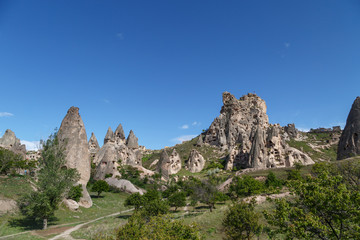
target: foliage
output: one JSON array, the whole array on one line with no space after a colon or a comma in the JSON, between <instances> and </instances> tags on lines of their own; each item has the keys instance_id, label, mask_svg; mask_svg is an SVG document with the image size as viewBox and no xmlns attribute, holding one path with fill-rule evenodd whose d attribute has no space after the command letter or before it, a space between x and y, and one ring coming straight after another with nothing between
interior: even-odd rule
<instances>
[{"instance_id":1,"label":"foliage","mask_svg":"<svg viewBox=\"0 0 360 240\"><path fill-rule=\"evenodd\" d=\"M122 166L118 168L118 169L121 175L121 178L124 179L128 180L135 185L141 188L145 188L148 181L148 178L146 177L142 179L141 179L140 175L141 171L140 171L136 168L132 166Z\"/></svg>"},{"instance_id":2,"label":"foliage","mask_svg":"<svg viewBox=\"0 0 360 240\"><path fill-rule=\"evenodd\" d=\"M125 239L134 240L140 239L157 240L166 240L170 239L179 240L185 240L189 239L194 240L198 240L203 239L198 227L194 224L188 225L185 224L181 221L174 221L164 216L159 216L151 217L148 222L143 219L139 214L134 214L129 220L127 224L124 225L118 229L116 239L121 240Z\"/></svg>"},{"instance_id":3,"label":"foliage","mask_svg":"<svg viewBox=\"0 0 360 240\"><path fill-rule=\"evenodd\" d=\"M64 148L58 144L59 142L56 134L50 136L46 142L42 142L43 148L39 162L38 180L36 183L36 191L32 191L24 195L17 201L22 214L29 218L36 220L43 220L43 225L44 229L47 228L47 222L49 218L54 215L54 211L57 209L59 204L70 189L79 178L79 175L76 169L68 169L64 167L66 162L65 157Z\"/></svg>"},{"instance_id":4,"label":"foliage","mask_svg":"<svg viewBox=\"0 0 360 240\"><path fill-rule=\"evenodd\" d=\"M268 188L279 188L281 189L283 184L281 180L277 178L275 174L271 171L270 171L267 176L267 178L265 182L265 186Z\"/></svg>"},{"instance_id":5,"label":"foliage","mask_svg":"<svg viewBox=\"0 0 360 240\"><path fill-rule=\"evenodd\" d=\"M228 211L226 212L225 217L222 224L223 224L225 234L227 239L235 239L233 240L242 239L251 239L256 234L260 234L262 226L259 223L260 214L256 213L254 210L255 201L251 201L250 203L246 203L242 201L235 203L229 207Z\"/></svg>"},{"instance_id":6,"label":"foliage","mask_svg":"<svg viewBox=\"0 0 360 240\"><path fill-rule=\"evenodd\" d=\"M67 198L74 200L74 201L79 202L79 201L82 196L82 187L81 185L77 185L72 187L71 188L67 195Z\"/></svg>"},{"instance_id":7,"label":"foliage","mask_svg":"<svg viewBox=\"0 0 360 240\"><path fill-rule=\"evenodd\" d=\"M126 199L124 203L124 206L134 206L136 212L140 207L144 205L144 201L145 201L144 197L139 194L141 193L133 193L127 198Z\"/></svg>"},{"instance_id":8,"label":"foliage","mask_svg":"<svg viewBox=\"0 0 360 240\"><path fill-rule=\"evenodd\" d=\"M178 207L182 207L186 206L186 194L183 192L176 192L169 196L168 201L171 207L175 207L175 211L176 211Z\"/></svg>"},{"instance_id":9,"label":"foliage","mask_svg":"<svg viewBox=\"0 0 360 240\"><path fill-rule=\"evenodd\" d=\"M143 217L148 219L149 218L155 216L166 214L169 212L169 206L167 202L159 199L158 199L147 202L144 202L144 204L143 208L141 212Z\"/></svg>"},{"instance_id":10,"label":"foliage","mask_svg":"<svg viewBox=\"0 0 360 240\"><path fill-rule=\"evenodd\" d=\"M264 189L264 184L261 182L251 177L246 175L247 176L239 177L235 177L232 182L229 189L230 194L234 197L237 198L241 196L250 196L252 195L261 193Z\"/></svg>"},{"instance_id":11,"label":"foliage","mask_svg":"<svg viewBox=\"0 0 360 240\"><path fill-rule=\"evenodd\" d=\"M7 149L1 148L0 146L0 174L3 174L14 173L16 169L22 169L31 170L35 168L36 164L34 160L28 160L24 159L24 157L19 154L15 154L15 153Z\"/></svg>"},{"instance_id":12,"label":"foliage","mask_svg":"<svg viewBox=\"0 0 360 240\"><path fill-rule=\"evenodd\" d=\"M97 193L98 198L102 192L106 192L109 191L109 186L107 182L103 180L99 180L97 181L96 181L92 187L92 189L90 189L94 192L98 192Z\"/></svg>"},{"instance_id":13,"label":"foliage","mask_svg":"<svg viewBox=\"0 0 360 240\"><path fill-rule=\"evenodd\" d=\"M265 212L268 223L278 228L272 234L285 234L288 239L296 238L301 239L360 239L360 192L349 189L347 184L345 184L341 175L332 175L326 167L319 167L319 164L314 170L317 176L308 177L303 180L294 180L289 183L290 190L295 193L295 198L291 200L279 199L275 200L276 209L272 212Z\"/></svg>"},{"instance_id":14,"label":"foliage","mask_svg":"<svg viewBox=\"0 0 360 240\"><path fill-rule=\"evenodd\" d=\"M192 192L191 197L192 201L194 204L199 201L204 204L208 205L209 208L211 212L212 212L215 207L215 203L219 201L219 197L220 195L216 185L210 180L208 179L202 181L198 184L193 184L192 187Z\"/></svg>"}]
</instances>

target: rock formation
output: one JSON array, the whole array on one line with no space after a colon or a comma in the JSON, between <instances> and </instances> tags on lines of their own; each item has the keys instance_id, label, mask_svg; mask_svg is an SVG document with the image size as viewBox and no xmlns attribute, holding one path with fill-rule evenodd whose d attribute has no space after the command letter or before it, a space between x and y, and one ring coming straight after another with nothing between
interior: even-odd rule
<instances>
[{"instance_id":1,"label":"rock formation","mask_svg":"<svg viewBox=\"0 0 360 240\"><path fill-rule=\"evenodd\" d=\"M97 154L100 149L96 136L92 132L91 137L88 143L88 150L89 148L90 158L93 159L94 159L96 154Z\"/></svg>"},{"instance_id":2,"label":"rock formation","mask_svg":"<svg viewBox=\"0 0 360 240\"><path fill-rule=\"evenodd\" d=\"M139 147L138 140L131 130L126 142L123 129L120 123L114 134L113 132L110 127L109 127L106 135L104 139L104 144L97 154L95 156L93 162L96 166L96 169L94 179L104 179L106 174L110 174L115 177L116 176L121 176L117 168L122 165L141 166L142 151Z\"/></svg>"},{"instance_id":3,"label":"rock formation","mask_svg":"<svg viewBox=\"0 0 360 240\"><path fill-rule=\"evenodd\" d=\"M298 133L294 125L290 123L287 127L283 128L276 124L269 124L268 117L266 111L267 109L265 101L256 95L250 93L241 97L239 100L229 93L224 91L223 96L223 106L220 112L220 116L215 119L205 134L204 143L217 146L223 150L229 151L229 154L226 169L231 169L235 166L238 168L259 168L282 167L286 166L286 158L288 153L293 154L292 159L296 159L303 164L310 164L314 163L305 153L300 154L287 150L289 147L285 140L291 137L296 137ZM294 161L289 161L291 165Z\"/></svg>"},{"instance_id":4,"label":"rock formation","mask_svg":"<svg viewBox=\"0 0 360 240\"><path fill-rule=\"evenodd\" d=\"M354 102L351 109L347 119L346 125L341 135L338 147L337 159L339 160L355 156L360 154L360 97L357 97Z\"/></svg>"},{"instance_id":5,"label":"rock formation","mask_svg":"<svg viewBox=\"0 0 360 240\"><path fill-rule=\"evenodd\" d=\"M14 132L9 129L7 129L4 134L3 137L0 138L0 147L2 147L12 151L17 154L21 154L24 158L26 154L26 147L23 143L22 145L20 141L18 138L17 139Z\"/></svg>"},{"instance_id":6,"label":"rock formation","mask_svg":"<svg viewBox=\"0 0 360 240\"><path fill-rule=\"evenodd\" d=\"M83 192L83 197L79 200L79 205L85 207L92 207L92 201L88 192L86 188L87 182L89 181L91 168L90 161L86 131L82 120L79 114L79 108L75 107L71 107L68 111L65 117L62 122L57 136L61 145L65 146L66 159L66 163L68 168L73 168L77 169L80 174L80 178L79 182L82 186Z\"/></svg>"},{"instance_id":7,"label":"rock formation","mask_svg":"<svg viewBox=\"0 0 360 240\"><path fill-rule=\"evenodd\" d=\"M205 160L203 157L197 150L193 149L190 154L190 156L187 162L186 163L186 169L193 173L199 172L204 168L205 164Z\"/></svg>"},{"instance_id":8,"label":"rock formation","mask_svg":"<svg viewBox=\"0 0 360 240\"><path fill-rule=\"evenodd\" d=\"M136 149L139 148L138 142L138 138L137 138L132 130L130 130L130 132L126 142L127 147L132 149Z\"/></svg>"},{"instance_id":9,"label":"rock formation","mask_svg":"<svg viewBox=\"0 0 360 240\"><path fill-rule=\"evenodd\" d=\"M116 188L120 190L131 194L134 193L138 193L141 195L145 194L144 193L144 190L138 188L129 181L128 180L113 178L108 178L104 180L111 186Z\"/></svg>"},{"instance_id":10,"label":"rock formation","mask_svg":"<svg viewBox=\"0 0 360 240\"><path fill-rule=\"evenodd\" d=\"M202 146L204 142L203 141L203 136L204 135L200 134L197 141L196 145L198 146Z\"/></svg>"},{"instance_id":11,"label":"rock formation","mask_svg":"<svg viewBox=\"0 0 360 240\"><path fill-rule=\"evenodd\" d=\"M175 148L169 158L170 160L169 174L175 174L181 170L181 160L180 155L176 152Z\"/></svg>"},{"instance_id":12,"label":"rock formation","mask_svg":"<svg viewBox=\"0 0 360 240\"><path fill-rule=\"evenodd\" d=\"M165 180L168 180L170 175L169 170L171 166L170 163L170 159L166 151L164 150L162 150L160 157L160 159L158 165L158 171Z\"/></svg>"}]
</instances>

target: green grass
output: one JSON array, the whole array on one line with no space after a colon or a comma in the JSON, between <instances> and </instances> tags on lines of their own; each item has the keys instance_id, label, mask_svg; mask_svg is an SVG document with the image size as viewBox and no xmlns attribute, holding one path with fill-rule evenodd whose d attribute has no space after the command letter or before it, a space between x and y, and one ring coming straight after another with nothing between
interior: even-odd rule
<instances>
[{"instance_id":1,"label":"green grass","mask_svg":"<svg viewBox=\"0 0 360 240\"><path fill-rule=\"evenodd\" d=\"M18 199L20 195L30 190L32 190L31 189L28 177L14 177L0 176L0 199L5 198L14 199L14 200Z\"/></svg>"}]
</instances>

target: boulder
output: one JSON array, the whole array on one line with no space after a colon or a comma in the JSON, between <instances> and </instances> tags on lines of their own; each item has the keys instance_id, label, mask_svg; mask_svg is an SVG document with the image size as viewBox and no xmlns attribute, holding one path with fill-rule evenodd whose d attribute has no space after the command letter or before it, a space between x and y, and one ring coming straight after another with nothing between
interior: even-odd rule
<instances>
[{"instance_id":1,"label":"boulder","mask_svg":"<svg viewBox=\"0 0 360 240\"><path fill-rule=\"evenodd\" d=\"M286 150L287 155L285 163L285 167L289 167L293 166L296 162L300 163L303 165L308 165L316 163L306 154L297 149L290 147L289 146Z\"/></svg>"},{"instance_id":2,"label":"boulder","mask_svg":"<svg viewBox=\"0 0 360 240\"><path fill-rule=\"evenodd\" d=\"M135 149L139 148L138 142L138 138L137 138L132 130L131 130L128 136L126 143L127 147L131 149Z\"/></svg>"},{"instance_id":3,"label":"boulder","mask_svg":"<svg viewBox=\"0 0 360 240\"><path fill-rule=\"evenodd\" d=\"M5 214L11 212L13 212L17 210L17 204L15 200L9 199L0 199L0 214Z\"/></svg>"},{"instance_id":4,"label":"boulder","mask_svg":"<svg viewBox=\"0 0 360 240\"><path fill-rule=\"evenodd\" d=\"M75 200L69 199L64 199L63 202L66 207L70 210L73 211L77 211L79 209L79 205Z\"/></svg>"},{"instance_id":5,"label":"boulder","mask_svg":"<svg viewBox=\"0 0 360 240\"><path fill-rule=\"evenodd\" d=\"M61 145L65 147L66 160L66 164L68 168L73 168L77 169L80 174L79 184L81 184L83 189L83 197L79 200L79 205L87 208L92 206L92 201L89 194L86 189L86 186L89 180L90 176L91 168L89 151L86 132L84 124L79 114L79 108L75 107L71 107L68 111L62 122L57 136Z\"/></svg>"},{"instance_id":6,"label":"boulder","mask_svg":"<svg viewBox=\"0 0 360 240\"><path fill-rule=\"evenodd\" d=\"M347 118L346 124L344 129L341 135L340 140L338 146L337 159L339 160L355 156L360 154L360 97L357 97L354 102Z\"/></svg>"},{"instance_id":7,"label":"boulder","mask_svg":"<svg viewBox=\"0 0 360 240\"><path fill-rule=\"evenodd\" d=\"M205 164L205 160L203 157L197 150L193 149L190 154L188 161L186 163L186 169L193 173L199 172L204 168Z\"/></svg>"},{"instance_id":8,"label":"boulder","mask_svg":"<svg viewBox=\"0 0 360 240\"><path fill-rule=\"evenodd\" d=\"M104 180L109 184L109 185L118 189L124 192L131 193L139 193L142 195L144 194L144 190L138 188L129 181L128 180L113 178L108 178Z\"/></svg>"}]
</instances>

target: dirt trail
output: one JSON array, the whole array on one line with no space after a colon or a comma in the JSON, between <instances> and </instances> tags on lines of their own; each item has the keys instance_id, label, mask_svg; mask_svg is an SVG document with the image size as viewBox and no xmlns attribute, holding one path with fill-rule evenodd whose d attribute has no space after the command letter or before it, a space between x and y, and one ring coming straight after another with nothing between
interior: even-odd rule
<instances>
[{"instance_id":1,"label":"dirt trail","mask_svg":"<svg viewBox=\"0 0 360 240\"><path fill-rule=\"evenodd\" d=\"M135 209L131 209L127 210L115 213L101 217L98 218L81 224L79 224L69 229L68 229L62 233L50 239L51 240L61 239L65 239L72 240L73 239L70 234L75 231L86 225L91 223L105 218L114 216L125 213L129 212L134 210Z\"/></svg>"}]
</instances>

